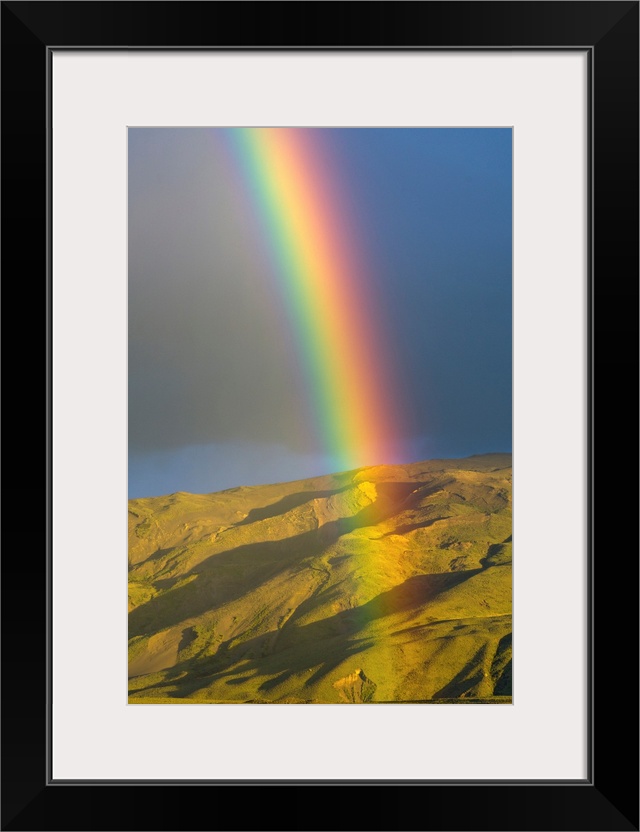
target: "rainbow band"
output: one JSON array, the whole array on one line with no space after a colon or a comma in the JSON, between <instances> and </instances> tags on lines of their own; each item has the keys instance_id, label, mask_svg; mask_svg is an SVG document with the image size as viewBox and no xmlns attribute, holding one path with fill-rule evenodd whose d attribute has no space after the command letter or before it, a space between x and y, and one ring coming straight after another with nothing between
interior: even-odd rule
<instances>
[{"instance_id":1,"label":"rainbow band","mask_svg":"<svg viewBox=\"0 0 640 832\"><path fill-rule=\"evenodd\" d=\"M269 245L281 283L280 289L301 354L316 425L325 452L330 455L339 470L400 461L398 412L394 412L398 401L379 325L375 323L372 291L360 260L357 242L349 238L345 204L320 130L279 128L240 128L229 131L233 147Z\"/></svg>"}]
</instances>

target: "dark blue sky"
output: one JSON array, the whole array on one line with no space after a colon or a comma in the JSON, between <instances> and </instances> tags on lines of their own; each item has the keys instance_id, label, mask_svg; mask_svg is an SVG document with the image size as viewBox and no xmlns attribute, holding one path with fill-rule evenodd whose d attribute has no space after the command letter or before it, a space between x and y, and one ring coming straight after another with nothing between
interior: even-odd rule
<instances>
[{"instance_id":1,"label":"dark blue sky","mask_svg":"<svg viewBox=\"0 0 640 832\"><path fill-rule=\"evenodd\" d=\"M241 485L291 480L329 472L334 465L308 434L309 404L295 384L295 346L265 253L256 236L255 220L215 129L142 129L129 130L129 489L131 498L181 491L208 492ZM357 239L366 256L370 280L383 300L392 355L407 411L406 461L511 450L512 158L510 129L322 129L349 200Z\"/></svg>"}]
</instances>

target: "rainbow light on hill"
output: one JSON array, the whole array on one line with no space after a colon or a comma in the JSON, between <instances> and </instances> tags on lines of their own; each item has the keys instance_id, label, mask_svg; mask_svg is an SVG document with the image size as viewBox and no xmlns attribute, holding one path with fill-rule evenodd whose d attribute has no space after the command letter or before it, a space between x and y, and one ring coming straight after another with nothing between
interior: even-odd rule
<instances>
[{"instance_id":1,"label":"rainbow light on hill","mask_svg":"<svg viewBox=\"0 0 640 832\"><path fill-rule=\"evenodd\" d=\"M326 136L328 130L296 128L237 128L224 131L273 260L280 295L287 312L297 346L317 437L324 453L330 456L338 470L402 461L401 401L389 361L388 336L384 334L361 246L350 230L354 225Z\"/></svg>"}]
</instances>

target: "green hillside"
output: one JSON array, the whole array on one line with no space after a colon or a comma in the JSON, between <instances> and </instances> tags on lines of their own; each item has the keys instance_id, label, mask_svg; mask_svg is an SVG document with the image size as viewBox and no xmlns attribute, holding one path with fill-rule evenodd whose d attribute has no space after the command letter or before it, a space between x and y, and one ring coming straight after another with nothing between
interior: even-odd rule
<instances>
[{"instance_id":1,"label":"green hillside","mask_svg":"<svg viewBox=\"0 0 640 832\"><path fill-rule=\"evenodd\" d=\"M129 501L129 702L262 703L511 702L512 568L511 455L495 454L455 460L437 460L400 466L381 466L283 484L240 488L204 495L183 493Z\"/></svg>"}]
</instances>

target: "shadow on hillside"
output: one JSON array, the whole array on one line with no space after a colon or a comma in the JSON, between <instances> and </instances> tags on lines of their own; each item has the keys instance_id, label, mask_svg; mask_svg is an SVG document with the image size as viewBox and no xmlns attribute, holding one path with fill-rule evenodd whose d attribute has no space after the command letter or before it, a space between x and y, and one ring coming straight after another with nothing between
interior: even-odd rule
<instances>
[{"instance_id":1,"label":"shadow on hillside","mask_svg":"<svg viewBox=\"0 0 640 832\"><path fill-rule=\"evenodd\" d=\"M507 633L500 641L492 664L491 673L495 680L494 689L494 695L512 695L512 660L510 656L512 649L512 633ZM508 661L504 661L509 656Z\"/></svg>"},{"instance_id":2,"label":"shadow on hillside","mask_svg":"<svg viewBox=\"0 0 640 832\"><path fill-rule=\"evenodd\" d=\"M433 600L441 593L462 583L482 571L481 568L453 573L437 573L414 576L388 591L382 593L361 606L344 610L327 619L299 627L295 623L296 619L311 612L315 607L327 604L339 598L340 592L338 587L331 587L303 603L299 608L299 615L293 616L279 633L277 644L279 650L285 649L294 644L306 643L310 639L319 637L322 633L334 635L353 635L371 622L389 615L406 612L416 609Z\"/></svg>"},{"instance_id":3,"label":"shadow on hillside","mask_svg":"<svg viewBox=\"0 0 640 832\"><path fill-rule=\"evenodd\" d=\"M508 545L512 543L512 535L510 535L502 542L488 545L487 553L484 558L480 559L480 562L485 569L491 566L507 565L512 562L512 556Z\"/></svg>"},{"instance_id":4,"label":"shadow on hillside","mask_svg":"<svg viewBox=\"0 0 640 832\"><path fill-rule=\"evenodd\" d=\"M181 546L177 547L171 547L158 549L144 560L136 564L136 566L160 560L171 554L177 554L181 551L185 550L185 546Z\"/></svg>"},{"instance_id":5,"label":"shadow on hillside","mask_svg":"<svg viewBox=\"0 0 640 832\"><path fill-rule=\"evenodd\" d=\"M427 528L434 525L436 523L445 520L450 519L453 515L443 515L420 522L402 525L383 535L382 538L395 535L403 535L419 529Z\"/></svg>"},{"instance_id":6,"label":"shadow on hillside","mask_svg":"<svg viewBox=\"0 0 640 832\"><path fill-rule=\"evenodd\" d=\"M154 583L168 590L130 612L129 617L129 637L148 634L169 627L245 595L287 570L307 568L303 561L311 556L317 556L341 536L355 529L375 524L395 513L406 496L415 489L415 483L382 483L377 486L379 495L376 501L351 517L340 518L326 523L320 527L283 540L245 544L211 556L186 573L174 579L165 579ZM192 576L196 578L183 585L172 588L178 581L183 581Z\"/></svg>"},{"instance_id":7,"label":"shadow on hillside","mask_svg":"<svg viewBox=\"0 0 640 832\"><path fill-rule=\"evenodd\" d=\"M483 645L474 655L472 659L459 671L453 679L433 695L433 699L450 698L455 699L459 698L482 682L483 678L483 660L487 649L487 645Z\"/></svg>"},{"instance_id":8,"label":"shadow on hillside","mask_svg":"<svg viewBox=\"0 0 640 832\"><path fill-rule=\"evenodd\" d=\"M434 694L433 699L457 699L472 693L474 688L484 679L484 669L486 652L489 648L489 644L484 644L473 657L451 681ZM509 632L500 639L491 662L490 675L493 680L493 687L492 696L512 696L512 660L508 657L512 648L512 633Z\"/></svg>"},{"instance_id":9,"label":"shadow on hillside","mask_svg":"<svg viewBox=\"0 0 640 832\"><path fill-rule=\"evenodd\" d=\"M371 640L358 634L371 623L388 615L405 612L422 606L442 592L462 583L482 570L477 569L465 572L421 575L412 577L396 587L377 596L369 602L359 607L342 611L325 619L300 626L287 625L280 631L272 631L241 642L234 638L222 643L214 656L183 662L169 672L165 680L137 690L146 692L173 684L177 690L169 695L181 698L222 679L232 687L248 681L254 676L269 677L260 686L260 690L269 692L293 676L313 672L304 684L314 684L350 657L356 655L371 646ZM180 679L176 678L186 671L187 675Z\"/></svg>"},{"instance_id":10,"label":"shadow on hillside","mask_svg":"<svg viewBox=\"0 0 640 832\"><path fill-rule=\"evenodd\" d=\"M288 495L284 497L280 500L264 507L252 509L244 519L234 524L236 526L241 526L248 525L286 513L305 504L315 499L327 498L343 492L354 486L350 484L336 489L312 492L300 492Z\"/></svg>"}]
</instances>

